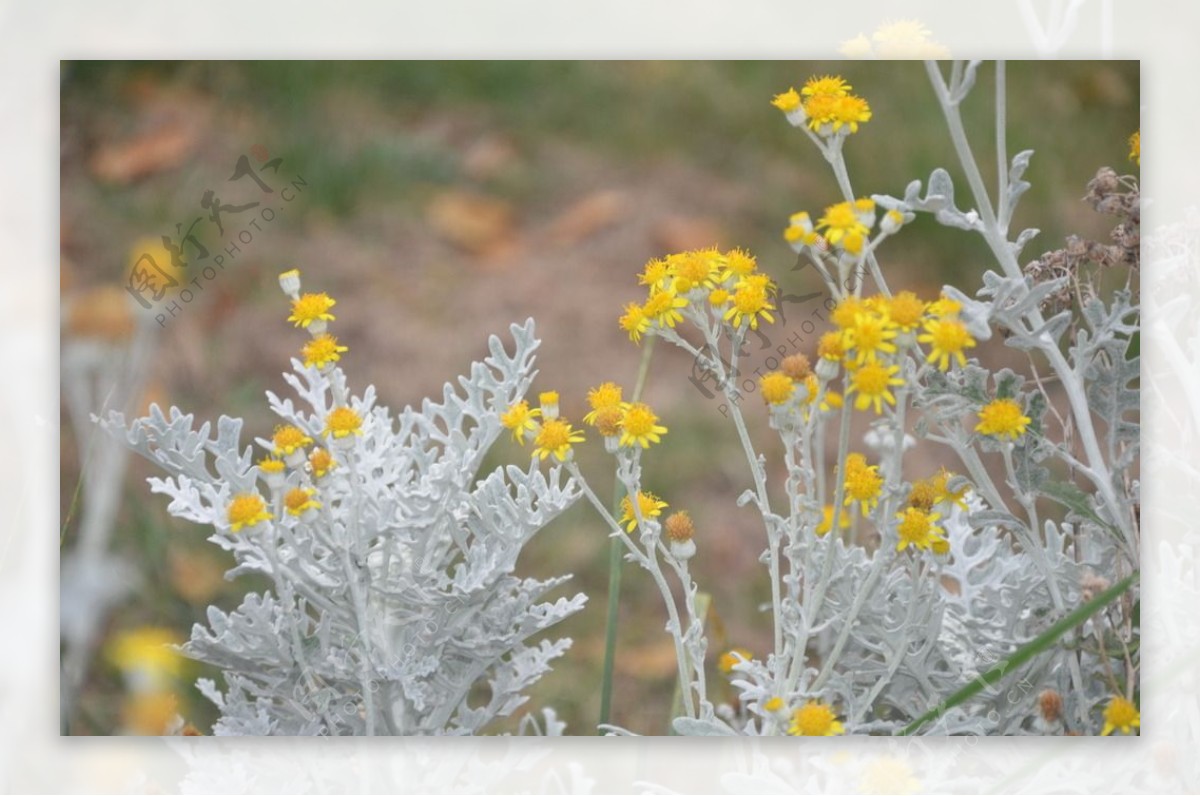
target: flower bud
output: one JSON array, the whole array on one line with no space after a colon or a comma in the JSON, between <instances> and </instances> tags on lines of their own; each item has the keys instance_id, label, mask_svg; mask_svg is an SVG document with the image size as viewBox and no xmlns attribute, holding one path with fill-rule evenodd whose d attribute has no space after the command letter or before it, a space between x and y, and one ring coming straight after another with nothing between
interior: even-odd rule
<instances>
[{"instance_id":1,"label":"flower bud","mask_svg":"<svg viewBox=\"0 0 1200 796\"><path fill-rule=\"evenodd\" d=\"M804 354L798 353L789 356L783 359L781 365L782 372L797 382L803 381L808 376L811 371L811 367L809 359Z\"/></svg>"},{"instance_id":2,"label":"flower bud","mask_svg":"<svg viewBox=\"0 0 1200 796\"><path fill-rule=\"evenodd\" d=\"M667 538L673 542L688 542L694 537L694 525L687 511L680 510L673 513L667 517L664 527Z\"/></svg>"},{"instance_id":3,"label":"flower bud","mask_svg":"<svg viewBox=\"0 0 1200 796\"><path fill-rule=\"evenodd\" d=\"M292 299L298 299L301 285L300 277L300 273L298 269L291 269L280 274L278 278L282 291Z\"/></svg>"}]
</instances>

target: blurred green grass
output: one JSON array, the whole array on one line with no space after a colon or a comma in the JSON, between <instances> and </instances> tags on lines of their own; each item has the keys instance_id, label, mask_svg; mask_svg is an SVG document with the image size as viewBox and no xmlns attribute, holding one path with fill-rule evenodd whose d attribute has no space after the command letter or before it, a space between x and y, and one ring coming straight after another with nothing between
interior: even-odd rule
<instances>
[{"instance_id":1,"label":"blurred green grass","mask_svg":"<svg viewBox=\"0 0 1200 796\"><path fill-rule=\"evenodd\" d=\"M147 229L167 229L195 204L199 175L153 174L131 186L115 187L88 177L85 155L99 138L135 127L139 85L216 102L227 128L200 150L224 169L221 147L264 141L311 184L307 194L277 224L298 239L334 226L364 247L381 235L377 212L397 213L382 225L418 224L430 197L463 184L513 203L528 217L553 216L571 190L543 166L538 154L564 147L627 173L658 173L679 165L739 186L754 198L723 224L779 271L791 264L780 245L780 230L791 211L817 211L839 198L828 168L808 142L768 104L772 95L822 72L843 74L872 105L874 117L846 146L857 192L901 194L908 181L945 166L962 184L921 64L863 62L252 62L67 62L63 66L64 189L82 209L71 216L72 235L98 250L121 251ZM1031 181L1014 226L1040 225L1043 234L1026 248L1025 259L1058 246L1068 233L1102 238L1106 222L1087 213L1076 200L1099 165L1123 166L1127 136L1138 126L1138 63L1132 62L1009 63L1009 150L1035 149ZM537 687L531 705L555 707L576 733L587 733L597 720L608 542L602 525L581 505L564 515L530 547L521 566L531 575L577 574L568 587L591 595L587 610L561 628L577 645ZM669 443L658 448L646 484L680 508L735 496L748 484L731 432L718 415L689 393L692 402L671 416ZM113 629L144 623L171 625L185 634L204 609L182 599L166 573L169 547L204 548L203 532L172 521L136 477L129 478L116 545L150 574L145 591L113 619ZM642 733L664 732L673 684L672 666L661 666L664 615L656 592L638 570L626 566L615 721ZM700 583L713 592L728 643L757 648L767 622L754 609L768 595L764 579L727 576L745 569L733 553L757 545L761 530L733 510L701 524ZM920 222L889 243L888 259L904 267L906 287L952 281L991 262L981 243L957 231ZM280 361L263 373L248 367L235 376L204 378L168 384L172 401L204 415L245 415L252 430L266 426L262 390L273 384ZM482 132L498 131L526 156L519 167L482 178L465 175L456 142ZM963 112L987 180L993 180L991 66L986 66ZM115 728L118 681L99 663L87 691L90 722L79 731L110 732ZM431 311L475 277L434 264L425 296ZM596 449L581 452L582 464L601 494L607 494L612 462ZM275 308L275 290L247 277L233 284L243 304ZM214 336L201 344L205 365L218 371L241 343ZM499 443L485 466L523 462L528 453L507 441ZM215 597L227 609L260 584L239 579ZM193 693L187 703L190 718L205 731L214 711ZM78 477L77 457L64 450L62 485L68 498ZM112 262L100 257L83 265L92 279L113 278ZM680 378L685 362L670 360L652 379ZM632 369L637 355L623 350L618 355Z\"/></svg>"}]
</instances>

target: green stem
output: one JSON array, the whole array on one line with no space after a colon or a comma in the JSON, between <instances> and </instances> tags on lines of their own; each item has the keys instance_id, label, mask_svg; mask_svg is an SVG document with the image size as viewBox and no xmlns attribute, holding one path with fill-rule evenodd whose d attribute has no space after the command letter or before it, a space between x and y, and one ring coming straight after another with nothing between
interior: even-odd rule
<instances>
[{"instance_id":1,"label":"green stem","mask_svg":"<svg viewBox=\"0 0 1200 796\"><path fill-rule=\"evenodd\" d=\"M1007 659L980 676L899 731L898 735L910 735L927 723L974 696L985 688L993 685L1014 672L1037 655L1052 648L1059 638L1079 626L1119 597L1137 580L1138 574L1134 573L1075 609L1034 639L1021 647Z\"/></svg>"},{"instance_id":2,"label":"green stem","mask_svg":"<svg viewBox=\"0 0 1200 796\"><path fill-rule=\"evenodd\" d=\"M608 724L610 720L614 674L621 583L622 541L614 537L610 540L609 559L609 578L604 657L601 688L600 725ZM646 381L655 341L655 337L649 337L644 347L631 400L635 402L640 400ZM613 511L619 517L621 502L626 493L619 479L614 477Z\"/></svg>"}]
</instances>

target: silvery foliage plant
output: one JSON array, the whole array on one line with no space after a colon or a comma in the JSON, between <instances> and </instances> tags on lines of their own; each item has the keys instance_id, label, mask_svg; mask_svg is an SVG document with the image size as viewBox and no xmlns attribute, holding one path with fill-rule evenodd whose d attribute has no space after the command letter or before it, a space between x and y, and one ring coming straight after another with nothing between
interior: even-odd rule
<instances>
[{"instance_id":1,"label":"silvery foliage plant","mask_svg":"<svg viewBox=\"0 0 1200 796\"><path fill-rule=\"evenodd\" d=\"M682 314L705 338L699 347L672 328L650 332L688 351L715 376L745 451L753 485L738 502L760 514L767 544L761 557L771 581L774 646L766 655L738 655L730 676L739 697L731 704L713 704L704 684L704 627L686 560L675 561L687 613L680 615L668 596L668 632L675 636L685 697L675 732L702 735L773 735L796 730L796 710L805 705L828 707L823 734L1100 734L1107 701L1135 694L1140 658L1137 587L997 678L982 678L1061 620L1139 570L1138 389L1139 361L1132 343L1139 330L1139 310L1129 283L1106 300L1081 288L1078 305L1044 317L1043 310L1075 275L1038 281L1023 272L1017 257L1038 230L1008 235L1013 211L1029 184L1024 179L1032 151L1004 160L1003 64L997 67L998 148L1004 165L996 201L989 196L962 127L958 106L972 89L979 64L957 62L948 81L934 62L926 65L972 194L973 207L960 207L950 175L942 169L908 186L902 197L874 195L873 206L892 212L893 226L853 255L811 246L804 250L838 301L869 285L890 296L874 247L897 227L925 214L941 224L981 236L997 264L970 295L948 284L942 294L961 308L960 319L975 340L995 338L1031 357L1029 378L1007 369L991 372L975 358L946 371L907 354L898 373L897 408L873 421L863 443L876 454L883 488L870 518L880 537L874 545L852 531L815 533L822 509L815 496L835 493L823 479L826 431L845 462L851 408L816 411L834 383L826 373L815 397L797 383L798 399L767 411L784 450L786 504L769 491L767 459L752 446L742 414L747 378L736 366L747 332L689 307ZM937 503L949 552L898 551L896 518L916 480L903 469L904 452L918 445L942 447L961 464L944 488L960 499ZM1014 400L1031 422L1019 442L973 432L979 408L998 397ZM841 148L849 135L803 129L831 163L847 204L855 201ZM631 493L640 486L640 468L623 461L617 471ZM647 552L661 546L657 523L641 522ZM984 687L957 705L946 700L975 681ZM629 555L662 581L650 554Z\"/></svg>"},{"instance_id":2,"label":"silvery foliage plant","mask_svg":"<svg viewBox=\"0 0 1200 796\"><path fill-rule=\"evenodd\" d=\"M492 721L510 715L528 699L524 693L570 645L570 639L529 641L583 607L585 596L544 600L570 576L541 580L513 575L520 553L531 538L578 499L578 487L556 467L544 474L533 464L478 473L485 456L502 431L497 415L522 397L534 378L535 324L513 325L511 354L495 335L489 341L490 355L443 392L442 400L392 415L369 386L360 396L350 396L342 368L329 364L317 368L293 358L293 373L284 375L299 401L267 393L274 414L329 450L337 465L319 479L302 457L291 459L283 473L265 473L241 438L243 421L227 417L196 427L194 418L174 407L128 423L113 412L102 424L168 474L150 479L151 491L169 496L171 515L214 529L210 541L231 553L236 564L227 577L256 573L270 578L271 590L249 594L233 612L209 607L206 626L197 623L182 651L221 670L225 688L203 679L196 686L221 709L214 735L465 735L487 732ZM237 495L256 495L266 486L268 518L234 531L228 508ZM324 437L336 407L349 407L361 421L360 433ZM561 735L563 725L548 708L539 721L526 714L519 731ZM287 510L282 496L296 489L312 489L312 503L297 514ZM324 327L323 320L308 330L316 336ZM286 289L296 298L299 279ZM270 452L272 440L257 441Z\"/></svg>"}]
</instances>

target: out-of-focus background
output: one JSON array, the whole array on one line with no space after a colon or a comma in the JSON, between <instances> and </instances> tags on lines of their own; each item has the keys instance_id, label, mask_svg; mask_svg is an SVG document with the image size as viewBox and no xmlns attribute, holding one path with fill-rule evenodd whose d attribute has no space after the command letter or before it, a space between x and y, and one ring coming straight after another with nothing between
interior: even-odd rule
<instances>
[{"instance_id":1,"label":"out-of-focus background","mask_svg":"<svg viewBox=\"0 0 1200 796\"><path fill-rule=\"evenodd\" d=\"M280 375L305 338L290 326L275 275L296 266L310 289L326 290L338 300L336 333L351 350L342 361L356 389L375 384L383 402L399 408L433 394L486 352L486 337L532 315L543 340L537 389L559 389L569 418L584 414L586 389L606 379L632 386L640 352L615 325L624 303L642 298L635 275L649 257L711 244L747 247L790 295L820 289L812 270L792 272L794 257L780 236L790 212L819 210L840 198L827 166L811 144L768 101L813 74L840 73L870 102L875 115L846 145L855 192L901 194L907 182L944 165L958 178L946 132L920 62L721 62L120 63L68 62L62 66L61 221L63 328L61 491L65 734L156 732L172 704L202 733L215 713L190 685L196 676L217 676L194 664L147 655L163 638L182 640L210 603L229 609L264 582L224 580L228 557L206 541L207 530L172 519L144 481L155 469L112 449L85 417L105 406L140 415L152 401L214 420L222 414L245 417L247 436L266 436L275 423L262 393L288 391ZM645 394L671 431L647 458L647 486L696 519L699 551L693 566L719 617L713 658L731 645L764 652L771 628L756 607L769 596L757 557L764 541L753 511L734 505L750 478L720 403L690 382L691 362L683 352L659 345ZM1061 246L1066 234L1104 241L1112 224L1079 201L1088 180L1104 164L1129 173L1127 138L1138 126L1138 66L1133 61L1008 64L1008 147L1036 150L1015 227L1040 227L1022 261ZM571 587L591 596L587 609L555 630L576 645L537 687L531 705L555 707L574 733L592 733L598 715L607 573L607 539L601 523L581 504L536 538L520 565L527 574L576 573ZM674 659L661 602L642 571L626 565L613 721L639 733L665 733L674 683ZM972 293L990 257L977 239L920 217L880 254L891 285L931 295L949 281ZM963 110L986 176L994 178L990 65ZM611 461L593 441L579 455L598 489L612 482ZM770 459L775 452L758 401L746 401L753 433ZM529 455L506 439L495 447L489 466ZM159 242L165 234L194 265L179 272ZM991 364L1021 364L1014 352L992 345L980 353ZM928 450L910 460L920 477L944 461ZM144 308L125 290L134 264L142 277ZM777 346L806 335L792 326L767 332ZM154 301L153 286L175 277L181 284ZM811 354L816 335L795 344Z\"/></svg>"}]
</instances>

